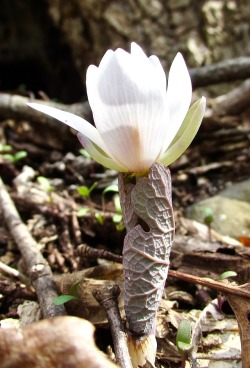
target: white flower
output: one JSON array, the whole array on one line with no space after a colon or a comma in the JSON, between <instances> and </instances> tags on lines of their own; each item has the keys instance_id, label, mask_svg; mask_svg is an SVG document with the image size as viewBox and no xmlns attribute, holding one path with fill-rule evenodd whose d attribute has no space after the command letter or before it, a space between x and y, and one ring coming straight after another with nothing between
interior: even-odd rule
<instances>
[{"instance_id":1,"label":"white flower","mask_svg":"<svg viewBox=\"0 0 250 368\"><path fill-rule=\"evenodd\" d=\"M189 109L192 93L191 80L183 57L179 52L171 65L168 80L168 86L166 86L166 77L159 59L153 55L148 58L137 44L132 43L130 54L121 49L114 51L108 50L101 61L99 67L92 65L88 68L86 82L88 98L93 114L95 127L85 120L73 114L40 104L32 103L27 104L37 110L53 117L77 130L79 140L88 152L95 160L108 168L123 172L132 172L139 173L147 171L155 161L168 165L174 161L187 149L197 132L205 111L205 100L204 96Z\"/></svg>"}]
</instances>

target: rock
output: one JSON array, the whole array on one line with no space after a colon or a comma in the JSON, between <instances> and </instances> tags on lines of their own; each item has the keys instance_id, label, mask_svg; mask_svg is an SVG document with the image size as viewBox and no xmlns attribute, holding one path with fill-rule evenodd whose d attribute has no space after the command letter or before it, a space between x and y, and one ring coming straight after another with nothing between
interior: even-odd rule
<instances>
[{"instance_id":1,"label":"rock","mask_svg":"<svg viewBox=\"0 0 250 368\"><path fill-rule=\"evenodd\" d=\"M230 186L226 189L221 192L220 194L221 196L229 198L234 199L241 201L248 202L250 205L250 179Z\"/></svg>"},{"instance_id":2,"label":"rock","mask_svg":"<svg viewBox=\"0 0 250 368\"><path fill-rule=\"evenodd\" d=\"M250 236L250 180L246 180L246 181L233 185L220 193L219 195L209 198L191 206L186 211L186 216L202 223L204 222L204 212L206 208L211 208L213 215L213 221L211 225L212 229L220 233L237 239L240 236Z\"/></svg>"}]
</instances>

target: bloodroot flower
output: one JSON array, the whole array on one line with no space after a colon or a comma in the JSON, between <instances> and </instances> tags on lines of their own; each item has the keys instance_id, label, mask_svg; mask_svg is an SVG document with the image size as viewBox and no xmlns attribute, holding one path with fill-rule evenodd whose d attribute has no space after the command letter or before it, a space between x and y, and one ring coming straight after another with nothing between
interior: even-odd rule
<instances>
[{"instance_id":1,"label":"bloodroot flower","mask_svg":"<svg viewBox=\"0 0 250 368\"><path fill-rule=\"evenodd\" d=\"M88 68L86 82L88 98L93 114L95 127L85 120L73 114L41 104L29 103L28 105L37 110L53 117L77 130L79 140L93 159L108 168L123 172L141 173L147 172L153 163L158 162L167 166L177 159L188 147L196 134L202 120L205 109L205 98L203 97L189 108L191 100L192 90L190 77L184 60L181 54L177 54L170 68L167 87L165 73L159 59L153 55L148 58L136 43L131 43L131 54L121 49L114 51L108 50L101 61L99 67L92 65Z\"/></svg>"}]
</instances>

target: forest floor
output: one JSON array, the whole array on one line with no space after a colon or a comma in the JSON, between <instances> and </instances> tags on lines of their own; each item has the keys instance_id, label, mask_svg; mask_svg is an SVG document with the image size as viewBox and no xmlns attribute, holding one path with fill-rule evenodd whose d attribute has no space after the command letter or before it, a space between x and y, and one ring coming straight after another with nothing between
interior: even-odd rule
<instances>
[{"instance_id":1,"label":"forest floor","mask_svg":"<svg viewBox=\"0 0 250 368\"><path fill-rule=\"evenodd\" d=\"M1 177L22 219L30 233L39 245L41 253L51 268L60 294L70 294L70 287L79 278L69 281L62 281L62 275L85 270L88 279L96 279L88 288L99 287L107 283L122 282L122 273L120 265L112 262L103 250L121 256L125 232L116 193L117 173L107 170L87 157L72 131L53 130L49 124L38 119L30 121L25 117L17 119L11 112L8 117L2 118L0 124L0 165ZM232 242L226 243L222 238L212 239L205 224L200 231L191 220L185 220L185 209L192 204L216 194L229 184L249 179L250 156L249 147L249 134L243 133L250 129L249 111L244 113L215 118L207 115L197 137L184 155L171 166L174 208L176 221L176 241L173 246L170 269L197 277L208 277L218 282L221 273L230 269L238 273L232 280L240 284L247 282L246 271L248 267L250 252L244 244L237 246ZM202 325L202 335L196 340L199 362L202 367L220 367L219 361L223 361L223 366L240 367L240 350L238 326L230 305L216 289L185 278L181 279L170 272L158 317L157 335L158 339L157 367L180 367L182 359L175 346L176 331L180 320L184 318ZM20 308L26 301L37 301L37 297L30 285L20 251L3 219L2 209L0 225L0 320L5 321L9 319L20 320ZM88 319L96 326L96 345L106 353L112 340L105 314L94 300L85 283L79 292L81 301L74 300L64 303L68 313ZM217 297L221 303L217 309L209 304ZM210 316L200 317L202 312L209 305ZM50 124L62 126L57 121ZM82 249L81 244L91 247ZM85 305L80 304L85 297ZM62 142L68 139L67 146ZM3 264L10 267L4 270Z\"/></svg>"}]
</instances>

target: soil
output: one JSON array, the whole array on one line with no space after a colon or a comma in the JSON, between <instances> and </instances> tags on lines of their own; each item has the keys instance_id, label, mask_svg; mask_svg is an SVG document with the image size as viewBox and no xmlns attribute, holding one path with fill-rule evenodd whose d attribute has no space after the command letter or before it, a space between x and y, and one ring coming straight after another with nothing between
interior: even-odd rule
<instances>
[{"instance_id":1,"label":"soil","mask_svg":"<svg viewBox=\"0 0 250 368\"><path fill-rule=\"evenodd\" d=\"M58 139L48 126L37 127L32 121L9 119L2 119L0 127L1 140L3 144L11 146L9 150L3 148L0 154L0 164L1 176L23 220L28 226L30 233L42 247L41 252L48 262L54 275L60 275L90 268L99 264L101 258L79 257L76 251L78 246L83 243L98 250L105 250L121 256L125 232L122 223L115 223L112 216L117 213L114 202L114 192L102 193L108 185L116 183L117 174L104 168L79 152L82 147L73 133L69 131L69 145L58 148ZM176 217L176 235L191 237L188 230L183 228L180 221L187 206L202 199L215 195L229 183L239 182L249 177L250 158L249 141L246 134L235 134L237 123L230 116L221 127L213 127L206 121L191 146L183 156L171 166L173 191L173 201ZM27 300L37 300L35 293L29 284L2 271L0 278L0 319L19 318L18 306ZM186 313L193 309L202 310L207 303L216 297L216 293L213 289L201 288L194 284L177 280L170 277L167 283L167 293L172 295L169 299L173 300L173 310ZM1 221L0 230L0 260L5 264L25 274L20 254L5 224ZM106 352L108 345L113 345L107 323L96 323L96 344ZM158 363L164 366L180 367L180 357L175 353L163 349L158 355ZM16 180L26 165L34 170L30 179L23 183L23 190ZM185 259L185 273L198 275L194 267L195 253L189 260ZM168 330L166 334L171 341L175 341L176 327L168 320ZM205 254L202 265L203 269L202 276L211 276L209 261ZM5 154L14 155L21 151L27 152L27 156L13 162L7 158ZM95 183L97 184L88 197L79 194L78 188L84 186L90 188ZM230 315L232 311L228 303L223 303L223 312ZM174 252L173 265L177 270L182 268L177 261ZM213 258L221 258L221 250L217 251ZM76 216L84 207L86 213L82 216ZM230 253L227 248L224 243L224 253ZM46 135L51 136L49 140L43 139ZM226 260L222 267L227 266ZM39 177L45 178L42 182Z\"/></svg>"}]
</instances>

